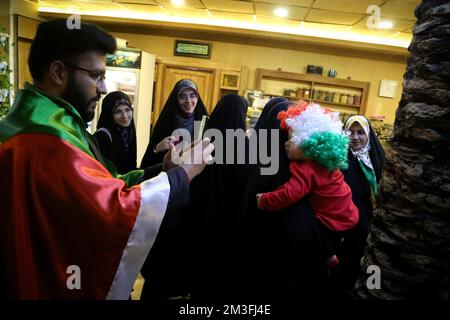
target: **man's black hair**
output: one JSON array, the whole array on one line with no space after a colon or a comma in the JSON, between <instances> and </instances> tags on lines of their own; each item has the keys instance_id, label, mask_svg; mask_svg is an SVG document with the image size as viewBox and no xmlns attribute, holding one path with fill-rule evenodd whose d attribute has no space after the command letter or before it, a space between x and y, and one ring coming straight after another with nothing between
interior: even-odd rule
<instances>
[{"instance_id":1,"label":"man's black hair","mask_svg":"<svg viewBox=\"0 0 450 320\"><path fill-rule=\"evenodd\" d=\"M99 27L93 24L81 23L81 27L72 29L68 28L66 19L59 19L40 23L35 37L31 46L28 62L29 67L32 78L36 81L42 80L44 74L50 63L56 60L65 60L74 58L89 51L98 51L104 53L114 53L116 49L116 41L114 37Z\"/></svg>"}]
</instances>

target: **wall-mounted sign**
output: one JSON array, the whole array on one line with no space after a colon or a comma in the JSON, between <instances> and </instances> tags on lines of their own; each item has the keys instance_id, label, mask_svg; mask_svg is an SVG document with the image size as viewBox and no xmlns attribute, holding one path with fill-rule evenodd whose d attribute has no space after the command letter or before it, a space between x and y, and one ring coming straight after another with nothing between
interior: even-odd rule
<instances>
[{"instance_id":1,"label":"wall-mounted sign","mask_svg":"<svg viewBox=\"0 0 450 320\"><path fill-rule=\"evenodd\" d=\"M380 83L379 94L380 97L395 98L398 85L398 81L394 80L392 80L382 79Z\"/></svg>"},{"instance_id":2,"label":"wall-mounted sign","mask_svg":"<svg viewBox=\"0 0 450 320\"><path fill-rule=\"evenodd\" d=\"M307 66L307 74L315 74L322 75L323 71L323 67L322 66L308 65Z\"/></svg>"},{"instance_id":3,"label":"wall-mounted sign","mask_svg":"<svg viewBox=\"0 0 450 320\"><path fill-rule=\"evenodd\" d=\"M209 59L211 55L211 43L204 43L188 41L180 40L175 40L175 44L174 53L175 56L184 56Z\"/></svg>"},{"instance_id":4,"label":"wall-mounted sign","mask_svg":"<svg viewBox=\"0 0 450 320\"><path fill-rule=\"evenodd\" d=\"M141 66L141 51L129 50L118 49L114 54L106 54L106 65L112 67L136 68L139 69Z\"/></svg>"}]
</instances>

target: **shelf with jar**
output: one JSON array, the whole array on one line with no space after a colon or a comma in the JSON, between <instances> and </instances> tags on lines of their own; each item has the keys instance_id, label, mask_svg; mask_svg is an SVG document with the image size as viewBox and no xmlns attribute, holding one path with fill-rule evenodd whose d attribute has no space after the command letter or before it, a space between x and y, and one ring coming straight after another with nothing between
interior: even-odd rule
<instances>
[{"instance_id":1,"label":"shelf with jar","mask_svg":"<svg viewBox=\"0 0 450 320\"><path fill-rule=\"evenodd\" d=\"M244 74L245 74L245 67L239 67L239 70L232 70L222 69L218 74L218 91L219 95L217 96L217 100L225 95L230 94L238 94L243 95L243 86L242 88Z\"/></svg>"},{"instance_id":2,"label":"shelf with jar","mask_svg":"<svg viewBox=\"0 0 450 320\"><path fill-rule=\"evenodd\" d=\"M221 73L220 85L220 89L235 91L238 91L240 88L240 84L241 72L232 71L228 71L222 70Z\"/></svg>"},{"instance_id":3,"label":"shelf with jar","mask_svg":"<svg viewBox=\"0 0 450 320\"><path fill-rule=\"evenodd\" d=\"M263 91L265 96L278 96L285 97L289 99L304 100L311 102L313 101L342 113L351 114L365 114L370 83L352 80L325 77L318 75L308 75L297 73L283 71L260 69L256 69L255 85L256 89Z\"/></svg>"},{"instance_id":4,"label":"shelf with jar","mask_svg":"<svg viewBox=\"0 0 450 320\"><path fill-rule=\"evenodd\" d=\"M393 135L393 126L394 125L385 123L385 117L383 116L370 116L369 119L371 123L372 127L380 142L385 150L389 147L388 143L391 139Z\"/></svg>"}]
</instances>

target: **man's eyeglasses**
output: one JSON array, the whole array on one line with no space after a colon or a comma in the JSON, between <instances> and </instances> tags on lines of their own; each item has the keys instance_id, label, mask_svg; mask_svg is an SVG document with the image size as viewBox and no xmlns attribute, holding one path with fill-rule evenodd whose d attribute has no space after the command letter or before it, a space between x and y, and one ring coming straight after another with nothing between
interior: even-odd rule
<instances>
[{"instance_id":1,"label":"man's eyeglasses","mask_svg":"<svg viewBox=\"0 0 450 320\"><path fill-rule=\"evenodd\" d=\"M63 62L65 65L74 69L80 70L85 72L89 74L97 83L97 85L102 81L103 81L106 79L105 72L100 72L86 69L70 63L68 62L63 61Z\"/></svg>"},{"instance_id":2,"label":"man's eyeglasses","mask_svg":"<svg viewBox=\"0 0 450 320\"><path fill-rule=\"evenodd\" d=\"M178 99L180 102L184 102L188 100L188 99L190 100L194 100L198 98L198 94L196 93L192 93L188 95L184 94L180 94L178 97Z\"/></svg>"}]
</instances>

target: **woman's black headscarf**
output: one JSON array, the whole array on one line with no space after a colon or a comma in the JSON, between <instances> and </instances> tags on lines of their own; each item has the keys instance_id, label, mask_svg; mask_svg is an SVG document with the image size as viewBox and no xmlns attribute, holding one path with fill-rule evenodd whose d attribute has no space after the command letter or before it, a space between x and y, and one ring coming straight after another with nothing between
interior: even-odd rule
<instances>
[{"instance_id":1,"label":"woman's black headscarf","mask_svg":"<svg viewBox=\"0 0 450 320\"><path fill-rule=\"evenodd\" d=\"M248 105L245 99L238 95L234 94L229 94L222 97L217 104L210 116L210 121L209 119L207 128L214 128L219 130L224 134L226 129L243 129L245 132L246 126L246 114Z\"/></svg>"},{"instance_id":2,"label":"woman's black headscarf","mask_svg":"<svg viewBox=\"0 0 450 320\"><path fill-rule=\"evenodd\" d=\"M97 126L97 131L94 135L98 142L102 155L114 163L118 173L124 174L136 169L136 134L134 120L132 118L130 125L126 128L118 126L114 121L114 110L120 105L127 105L132 108L131 102L128 95L119 91L115 91L106 95L102 103L102 109ZM102 127L108 130L111 136L111 140L110 141L109 136L100 130Z\"/></svg>"},{"instance_id":3,"label":"woman's black headscarf","mask_svg":"<svg viewBox=\"0 0 450 320\"><path fill-rule=\"evenodd\" d=\"M207 165L204 171L191 182L191 205L188 212L192 217L191 222L191 239L195 242L192 246L195 263L193 287L193 298L213 300L219 302L226 297L230 298L240 293L236 286L239 286L241 272L239 255L242 245L239 240L242 233L243 214L242 207L243 199L246 182L246 164L226 164L224 156L224 164L217 164ZM230 94L221 98L211 115L206 129L216 129L222 132L224 153L226 149L233 141L226 141L226 129L242 129L245 133L246 127L246 121L247 103L245 99L235 94ZM246 152L246 147L242 150L235 145L234 152L236 160L236 152ZM215 144L216 152L221 146Z\"/></svg>"},{"instance_id":4,"label":"woman's black headscarf","mask_svg":"<svg viewBox=\"0 0 450 320\"><path fill-rule=\"evenodd\" d=\"M288 99L281 97L276 97L269 100L264 107L254 127L255 131L256 130L267 127L265 121L267 120L267 116L268 112L272 109L272 107L279 103L284 102L288 102Z\"/></svg>"},{"instance_id":5,"label":"woman's black headscarf","mask_svg":"<svg viewBox=\"0 0 450 320\"><path fill-rule=\"evenodd\" d=\"M189 88L193 89L198 93L197 87L193 81L188 79L183 79L176 83L165 104L153 129L151 134L149 143L141 163L141 167L142 169L155 164L161 163L164 156L165 152L162 152L155 154L154 149L158 143L166 137L171 135L175 129L184 128L191 132L191 139L192 141L194 126L194 121L200 121L203 115L207 115L207 110L199 94L197 104L192 115L187 116L180 108L178 104L178 95L181 91Z\"/></svg>"}]
</instances>

